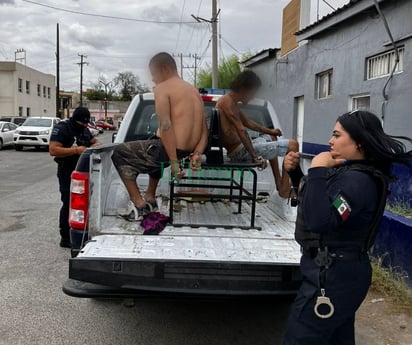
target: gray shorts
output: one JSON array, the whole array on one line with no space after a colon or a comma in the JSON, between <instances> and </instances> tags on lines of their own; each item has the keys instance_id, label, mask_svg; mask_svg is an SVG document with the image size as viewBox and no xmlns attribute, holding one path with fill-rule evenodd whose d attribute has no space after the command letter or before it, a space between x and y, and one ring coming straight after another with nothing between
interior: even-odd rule
<instances>
[{"instance_id":1,"label":"gray shorts","mask_svg":"<svg viewBox=\"0 0 412 345\"><path fill-rule=\"evenodd\" d=\"M112 160L119 174L123 180L135 180L139 174L147 174L156 179L160 179L163 174L163 170L170 165L169 159L167 154L160 139L156 138L157 139L142 140L124 143L115 147L112 157ZM190 155L190 152L179 150L177 150L177 155L178 159L182 159Z\"/></svg>"},{"instance_id":2,"label":"gray shorts","mask_svg":"<svg viewBox=\"0 0 412 345\"><path fill-rule=\"evenodd\" d=\"M284 139L276 141L273 141L269 135L262 135L252 141L253 146L257 156L261 156L263 158L267 160L272 160L278 157L286 155L288 151L289 147L289 139ZM231 161L236 162L247 162L252 160L251 156L242 144L240 147L230 154L228 155Z\"/></svg>"}]
</instances>

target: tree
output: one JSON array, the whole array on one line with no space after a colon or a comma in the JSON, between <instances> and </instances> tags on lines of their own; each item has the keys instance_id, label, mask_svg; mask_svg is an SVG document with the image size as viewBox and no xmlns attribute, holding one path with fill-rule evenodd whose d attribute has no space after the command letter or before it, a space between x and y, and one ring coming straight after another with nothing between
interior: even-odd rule
<instances>
[{"instance_id":1,"label":"tree","mask_svg":"<svg viewBox=\"0 0 412 345\"><path fill-rule=\"evenodd\" d=\"M87 98L90 100L97 100L102 101L106 99L106 96L108 101L112 101L119 100L119 98L116 94L114 90L110 87L107 92L107 96L106 94L101 83L100 82L100 78L99 81L95 84L94 84L93 88L87 90Z\"/></svg>"},{"instance_id":2,"label":"tree","mask_svg":"<svg viewBox=\"0 0 412 345\"><path fill-rule=\"evenodd\" d=\"M121 100L128 101L132 100L135 95L149 91L148 86L141 84L140 80L133 72L129 71L124 72L120 72L114 80L114 84L116 85L117 92Z\"/></svg>"},{"instance_id":3,"label":"tree","mask_svg":"<svg viewBox=\"0 0 412 345\"><path fill-rule=\"evenodd\" d=\"M232 82L241 71L239 62L245 60L249 57L253 55L252 53L246 53L240 58L236 55L232 55L227 59L224 60L218 67L218 80L219 88L229 89ZM200 70L198 77L198 87L203 88L212 88L212 66L208 65L205 69Z\"/></svg>"}]
</instances>

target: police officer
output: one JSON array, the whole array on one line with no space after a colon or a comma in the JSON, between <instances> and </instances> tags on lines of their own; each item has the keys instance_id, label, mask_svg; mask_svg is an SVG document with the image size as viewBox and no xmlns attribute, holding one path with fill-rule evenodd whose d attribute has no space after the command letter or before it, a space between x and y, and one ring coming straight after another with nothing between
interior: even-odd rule
<instances>
[{"instance_id":1,"label":"police officer","mask_svg":"<svg viewBox=\"0 0 412 345\"><path fill-rule=\"evenodd\" d=\"M97 139L93 137L87 126L90 121L90 113L88 109L83 107L78 107L74 112L71 118L57 124L53 129L50 140L49 151L58 165L57 173L59 184L59 188L61 195L62 206L60 211L59 222L60 233L61 237L60 246L66 248L70 248L70 236L69 215L70 193L71 174L74 170L81 154L89 147L99 145Z\"/></svg>"},{"instance_id":2,"label":"police officer","mask_svg":"<svg viewBox=\"0 0 412 345\"><path fill-rule=\"evenodd\" d=\"M405 147L399 138L411 142L411 138L393 137L384 133L380 120L372 113L364 111L356 111L339 116L330 141L330 152L321 153L313 159L311 168L306 176L300 182L298 201L298 215L295 232L295 237L302 248L301 269L303 281L291 310L283 345L355 345L354 331L355 313L367 294L371 281L371 269L368 252L374 241L385 206L390 173L393 162L410 165L411 151L407 152ZM289 153L285 159L284 166L289 173L294 186L303 175L299 167L299 153Z\"/></svg>"}]
</instances>

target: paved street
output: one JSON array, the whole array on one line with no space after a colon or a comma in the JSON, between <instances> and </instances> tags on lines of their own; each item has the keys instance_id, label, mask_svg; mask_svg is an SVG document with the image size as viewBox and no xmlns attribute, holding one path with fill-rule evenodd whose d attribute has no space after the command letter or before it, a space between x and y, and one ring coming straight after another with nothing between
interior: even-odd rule
<instances>
[{"instance_id":1,"label":"paved street","mask_svg":"<svg viewBox=\"0 0 412 345\"><path fill-rule=\"evenodd\" d=\"M122 301L101 301L71 298L63 294L61 286L67 276L69 251L58 247L57 214L60 204L55 174L56 166L48 153L31 150L16 152L12 149L0 150L0 278L0 344L14 345L21 344L85 344L89 345L130 344L148 345L159 344L177 345L210 344L234 345L247 344L278 344L286 318L290 302L280 299L271 303L167 301L138 300L133 308L124 307ZM111 134L107 133L99 140L110 141Z\"/></svg>"}]
</instances>

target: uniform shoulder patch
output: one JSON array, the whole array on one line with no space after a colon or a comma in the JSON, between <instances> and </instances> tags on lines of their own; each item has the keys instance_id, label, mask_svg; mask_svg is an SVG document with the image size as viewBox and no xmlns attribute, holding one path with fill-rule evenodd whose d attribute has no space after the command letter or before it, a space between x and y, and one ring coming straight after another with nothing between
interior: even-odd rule
<instances>
[{"instance_id":1,"label":"uniform shoulder patch","mask_svg":"<svg viewBox=\"0 0 412 345\"><path fill-rule=\"evenodd\" d=\"M344 198L340 193L334 201L333 200L333 205L336 209L341 217L342 220L345 221L348 219L351 213L351 208L349 204L345 198Z\"/></svg>"},{"instance_id":2,"label":"uniform shoulder patch","mask_svg":"<svg viewBox=\"0 0 412 345\"><path fill-rule=\"evenodd\" d=\"M57 127L55 127L52 129L52 133L50 134L54 135L58 135L60 131L61 130Z\"/></svg>"}]
</instances>

